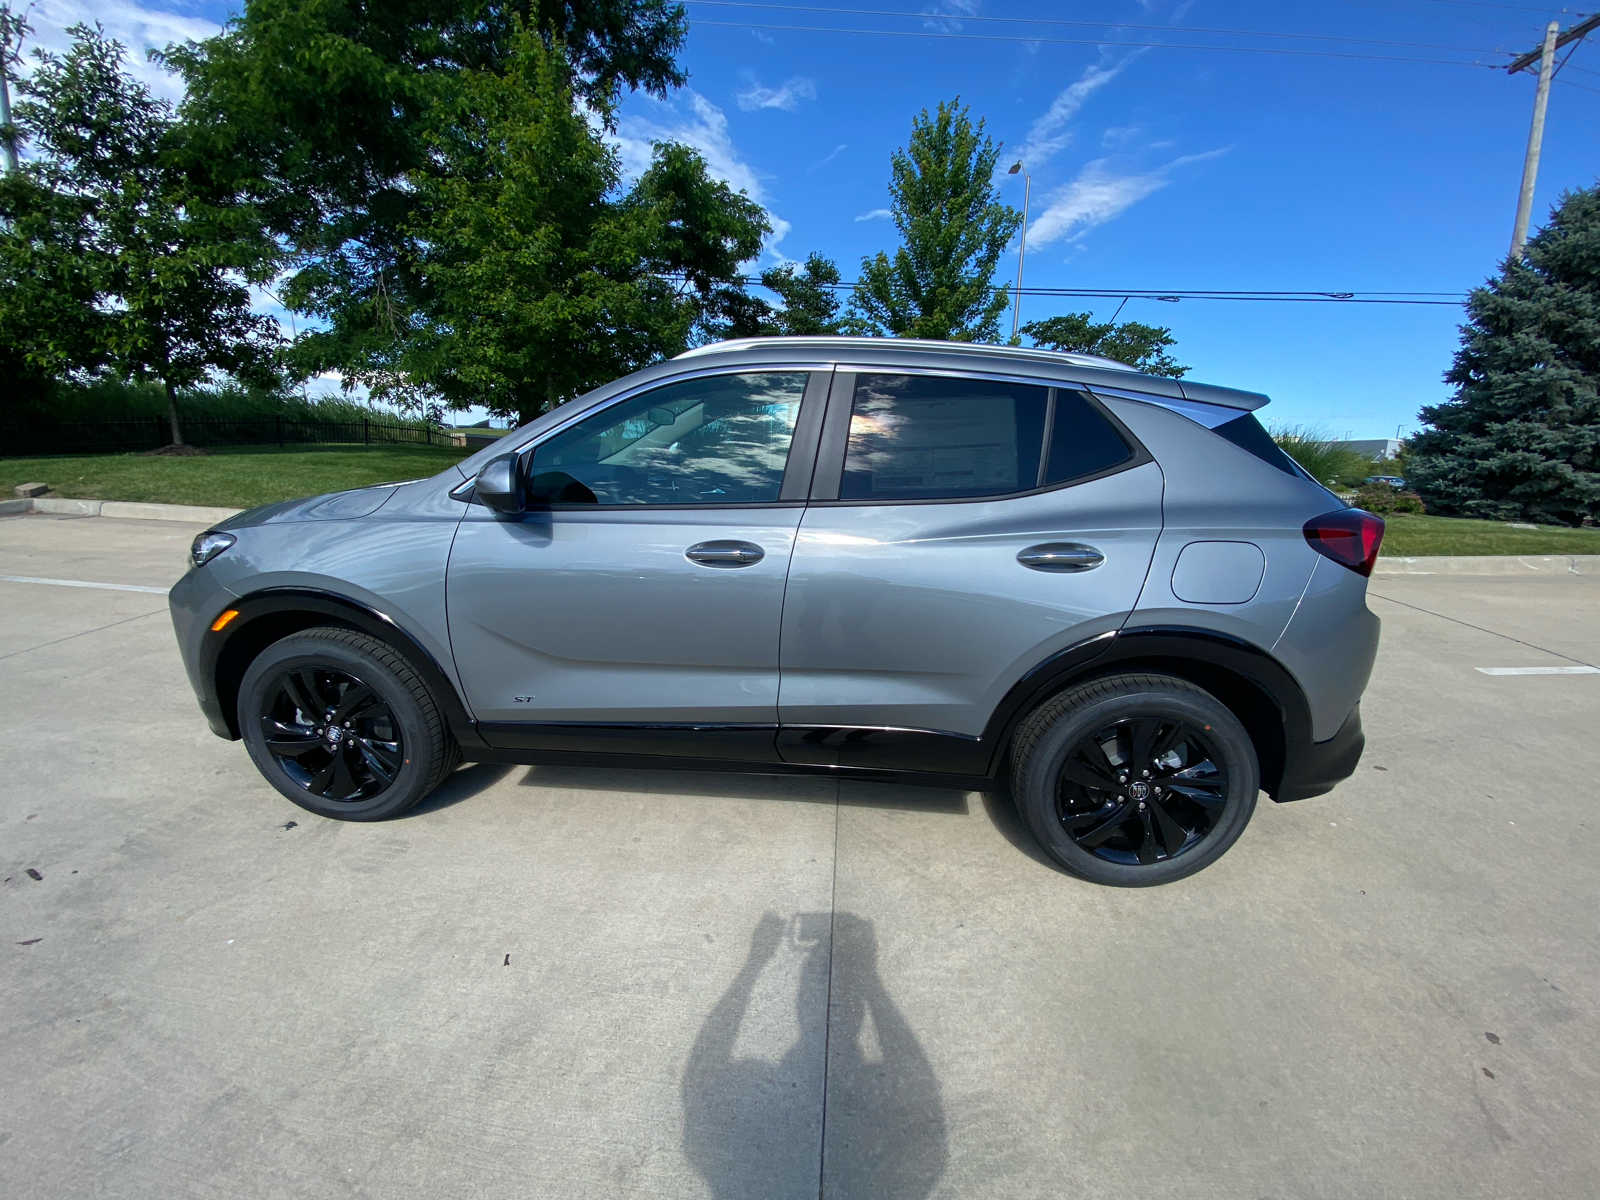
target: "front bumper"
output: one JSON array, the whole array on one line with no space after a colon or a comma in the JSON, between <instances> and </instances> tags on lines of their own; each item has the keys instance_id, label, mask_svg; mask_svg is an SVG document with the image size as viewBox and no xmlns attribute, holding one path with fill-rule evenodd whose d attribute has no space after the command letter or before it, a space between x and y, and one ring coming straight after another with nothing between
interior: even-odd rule
<instances>
[{"instance_id":1,"label":"front bumper","mask_svg":"<svg viewBox=\"0 0 1600 1200\"><path fill-rule=\"evenodd\" d=\"M1314 797L1327 793L1353 774L1364 750L1365 740L1361 725L1360 708L1357 704L1333 738L1323 742L1307 743L1299 747L1289 747L1282 778L1273 799L1280 803Z\"/></svg>"},{"instance_id":2,"label":"front bumper","mask_svg":"<svg viewBox=\"0 0 1600 1200\"><path fill-rule=\"evenodd\" d=\"M231 740L236 736L228 726L212 680L208 679L202 665L202 647L211 622L238 597L217 581L215 575L203 568L189 570L169 592L169 607L181 657L193 691L212 731L220 737Z\"/></svg>"}]
</instances>

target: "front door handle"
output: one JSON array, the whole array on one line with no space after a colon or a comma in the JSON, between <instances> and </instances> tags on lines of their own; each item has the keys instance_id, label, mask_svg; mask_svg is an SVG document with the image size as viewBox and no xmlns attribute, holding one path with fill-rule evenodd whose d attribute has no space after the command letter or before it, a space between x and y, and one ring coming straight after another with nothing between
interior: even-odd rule
<instances>
[{"instance_id":1,"label":"front door handle","mask_svg":"<svg viewBox=\"0 0 1600 1200\"><path fill-rule=\"evenodd\" d=\"M1051 572L1078 572L1092 569L1104 563L1104 555L1093 547L1077 543L1049 543L1031 547L1020 552L1017 556L1019 563L1032 569Z\"/></svg>"},{"instance_id":2,"label":"front door handle","mask_svg":"<svg viewBox=\"0 0 1600 1200\"><path fill-rule=\"evenodd\" d=\"M710 541L696 544L685 551L685 556L692 561L709 567L722 568L734 568L752 565L764 558L764 551L758 546L748 542L727 540L729 541Z\"/></svg>"}]
</instances>

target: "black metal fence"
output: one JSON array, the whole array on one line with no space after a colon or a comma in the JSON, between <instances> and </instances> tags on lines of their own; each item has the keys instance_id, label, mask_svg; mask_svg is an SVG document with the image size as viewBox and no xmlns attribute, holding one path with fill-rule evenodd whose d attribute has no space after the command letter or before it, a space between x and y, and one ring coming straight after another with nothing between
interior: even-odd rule
<instances>
[{"instance_id":1,"label":"black metal fence","mask_svg":"<svg viewBox=\"0 0 1600 1200\"><path fill-rule=\"evenodd\" d=\"M452 445L452 431L424 425L374 419L329 420L294 417L256 417L248 418L179 418L185 442L198 447L340 444L403 444ZM0 455L10 456L147 451L171 444L170 425L164 416L121 421L75 422L31 421L25 424L0 424Z\"/></svg>"}]
</instances>

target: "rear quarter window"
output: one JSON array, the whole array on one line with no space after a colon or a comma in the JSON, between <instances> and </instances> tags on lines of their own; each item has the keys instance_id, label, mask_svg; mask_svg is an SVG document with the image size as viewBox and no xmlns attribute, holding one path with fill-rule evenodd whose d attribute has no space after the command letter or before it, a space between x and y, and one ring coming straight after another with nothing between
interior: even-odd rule
<instances>
[{"instance_id":1,"label":"rear quarter window","mask_svg":"<svg viewBox=\"0 0 1600 1200\"><path fill-rule=\"evenodd\" d=\"M1296 478L1307 478L1298 466L1273 440L1252 414L1246 413L1239 417L1213 427L1212 432L1251 454L1267 464Z\"/></svg>"}]
</instances>

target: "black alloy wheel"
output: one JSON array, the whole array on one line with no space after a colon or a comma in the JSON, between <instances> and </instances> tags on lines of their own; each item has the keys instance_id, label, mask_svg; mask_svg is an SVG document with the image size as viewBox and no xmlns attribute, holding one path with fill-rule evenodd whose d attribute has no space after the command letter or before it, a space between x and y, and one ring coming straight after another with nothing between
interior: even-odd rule
<instances>
[{"instance_id":1,"label":"black alloy wheel","mask_svg":"<svg viewBox=\"0 0 1600 1200\"><path fill-rule=\"evenodd\" d=\"M1012 794L1018 811L1043 849L1063 868L1090 881L1116 886L1139 887L1171 882L1201 870L1223 855L1240 836L1253 813L1261 776L1254 744L1236 715L1214 696L1187 680L1151 672L1101 678L1050 697L1023 722L1012 742Z\"/></svg>"},{"instance_id":2,"label":"black alloy wheel","mask_svg":"<svg viewBox=\"0 0 1600 1200\"><path fill-rule=\"evenodd\" d=\"M1153 717L1125 719L1082 738L1066 755L1058 772L1058 816L1068 836L1078 846L1109 862L1148 865L1175 858L1198 845L1215 825L1227 804L1228 774L1217 762L1221 757L1204 731L1182 720Z\"/></svg>"},{"instance_id":3,"label":"black alloy wheel","mask_svg":"<svg viewBox=\"0 0 1600 1200\"><path fill-rule=\"evenodd\" d=\"M267 711L260 716L264 744L276 763L296 784L325 801L345 803L372 799L392 785L404 763L404 744L398 723L388 704L367 684L345 671L303 666L281 674L271 686Z\"/></svg>"},{"instance_id":4,"label":"black alloy wheel","mask_svg":"<svg viewBox=\"0 0 1600 1200\"><path fill-rule=\"evenodd\" d=\"M459 761L460 752L429 689L405 657L392 646L358 630L322 626L293 634L266 647L249 665L240 684L236 709L241 733L255 765L277 791L304 809L330 818L359 821L381 820L401 814L431 792Z\"/></svg>"}]
</instances>

